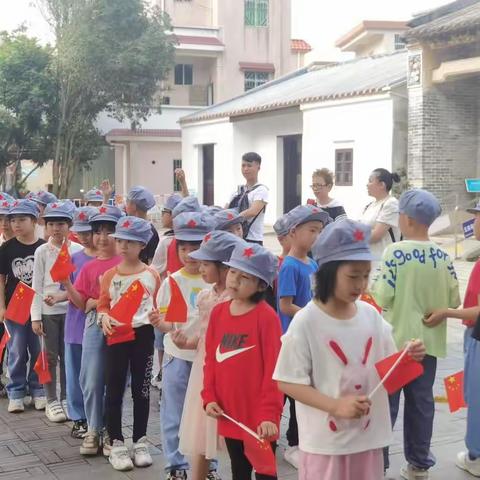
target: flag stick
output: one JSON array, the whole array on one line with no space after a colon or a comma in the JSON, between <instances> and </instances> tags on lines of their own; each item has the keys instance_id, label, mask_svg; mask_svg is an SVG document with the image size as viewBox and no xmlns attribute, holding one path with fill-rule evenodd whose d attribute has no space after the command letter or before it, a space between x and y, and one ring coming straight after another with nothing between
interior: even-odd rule
<instances>
[{"instance_id":1,"label":"flag stick","mask_svg":"<svg viewBox=\"0 0 480 480\"><path fill-rule=\"evenodd\" d=\"M40 337L41 345L41 353L40 353L42 360L42 367L44 371L45 369L45 357L44 353L45 347L45 341L43 336Z\"/></svg>"},{"instance_id":2,"label":"flag stick","mask_svg":"<svg viewBox=\"0 0 480 480\"><path fill-rule=\"evenodd\" d=\"M378 390L382 387L386 380L390 377L393 372L397 367L408 352L412 344L412 342L408 342L404 350L393 365L385 375L380 382L372 391L368 396L369 399L373 399L372 398Z\"/></svg>"},{"instance_id":3,"label":"flag stick","mask_svg":"<svg viewBox=\"0 0 480 480\"><path fill-rule=\"evenodd\" d=\"M12 338L8 329L7 326L6 322L3 322L4 327L6 332L11 340L11 338Z\"/></svg>"},{"instance_id":4,"label":"flag stick","mask_svg":"<svg viewBox=\"0 0 480 480\"><path fill-rule=\"evenodd\" d=\"M224 413L221 415L232 422L259 441L262 442L262 440L258 435L258 434L240 422L237 421L231 417Z\"/></svg>"},{"instance_id":5,"label":"flag stick","mask_svg":"<svg viewBox=\"0 0 480 480\"><path fill-rule=\"evenodd\" d=\"M45 298L46 296L47 295L41 294L36 291L31 287L24 283L25 282L20 281L19 283L30 289L34 291L36 295L40 296L41 298Z\"/></svg>"}]
</instances>

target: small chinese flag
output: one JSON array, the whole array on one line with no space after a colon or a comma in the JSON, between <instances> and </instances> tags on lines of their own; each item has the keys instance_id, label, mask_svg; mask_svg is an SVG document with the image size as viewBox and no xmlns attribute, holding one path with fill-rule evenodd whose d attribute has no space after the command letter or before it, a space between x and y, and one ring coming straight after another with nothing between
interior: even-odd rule
<instances>
[{"instance_id":1,"label":"small chinese flag","mask_svg":"<svg viewBox=\"0 0 480 480\"><path fill-rule=\"evenodd\" d=\"M5 314L5 318L19 324L24 325L26 324L30 316L30 310L35 294L34 290L23 282L19 282L16 287L10 300Z\"/></svg>"},{"instance_id":2,"label":"small chinese flag","mask_svg":"<svg viewBox=\"0 0 480 480\"><path fill-rule=\"evenodd\" d=\"M76 269L72 262L68 249L67 242L64 242L60 250L56 260L50 271L51 276L53 281L56 282L67 279Z\"/></svg>"},{"instance_id":3,"label":"small chinese flag","mask_svg":"<svg viewBox=\"0 0 480 480\"><path fill-rule=\"evenodd\" d=\"M360 297L359 299L371 305L380 313L382 312L382 308L376 303L374 299L371 295L367 293L363 293Z\"/></svg>"},{"instance_id":4,"label":"small chinese flag","mask_svg":"<svg viewBox=\"0 0 480 480\"><path fill-rule=\"evenodd\" d=\"M134 340L135 334L132 324L133 317L140 307L145 290L142 284L139 280L135 280L109 312L109 316L113 318L122 324L114 327L114 333L107 338L107 344L110 345Z\"/></svg>"},{"instance_id":5,"label":"small chinese flag","mask_svg":"<svg viewBox=\"0 0 480 480\"><path fill-rule=\"evenodd\" d=\"M423 374L424 370L423 365L419 362L415 361L410 355L406 354L397 366L383 384L389 395L394 393ZM375 366L381 379L383 379L403 352L401 351L376 363Z\"/></svg>"},{"instance_id":6,"label":"small chinese flag","mask_svg":"<svg viewBox=\"0 0 480 480\"><path fill-rule=\"evenodd\" d=\"M188 308L182 293L176 281L169 275L170 293L170 301L165 317L165 322L178 323L187 323L187 318Z\"/></svg>"},{"instance_id":7,"label":"small chinese flag","mask_svg":"<svg viewBox=\"0 0 480 480\"><path fill-rule=\"evenodd\" d=\"M444 381L450 412L455 412L460 409L466 407L464 396L464 373L465 372L461 371L457 373L449 376L444 379Z\"/></svg>"},{"instance_id":8,"label":"small chinese flag","mask_svg":"<svg viewBox=\"0 0 480 480\"><path fill-rule=\"evenodd\" d=\"M270 444L267 440L258 440L250 434L246 432L243 432L243 436L244 452L256 473L265 475L276 476L276 461L274 453Z\"/></svg>"},{"instance_id":9,"label":"small chinese flag","mask_svg":"<svg viewBox=\"0 0 480 480\"><path fill-rule=\"evenodd\" d=\"M51 382L52 380L49 368L46 351L42 350L38 356L34 366L34 371L37 373L40 384L46 384Z\"/></svg>"},{"instance_id":10,"label":"small chinese flag","mask_svg":"<svg viewBox=\"0 0 480 480\"><path fill-rule=\"evenodd\" d=\"M3 353L7 344L10 339L10 336L7 330L5 328L5 331L1 339L0 344L0 362L2 362L3 358Z\"/></svg>"}]
</instances>

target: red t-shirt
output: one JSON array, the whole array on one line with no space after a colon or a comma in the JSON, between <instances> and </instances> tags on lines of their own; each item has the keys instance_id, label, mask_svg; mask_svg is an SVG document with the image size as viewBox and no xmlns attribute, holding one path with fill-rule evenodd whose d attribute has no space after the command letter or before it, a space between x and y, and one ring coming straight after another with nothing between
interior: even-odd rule
<instances>
[{"instance_id":1,"label":"red t-shirt","mask_svg":"<svg viewBox=\"0 0 480 480\"><path fill-rule=\"evenodd\" d=\"M468 308L478 306L478 298L480 294L480 260L475 263L475 264L471 272L465 294L463 306L464 308ZM475 326L476 321L463 320L463 324L469 327Z\"/></svg>"},{"instance_id":2,"label":"red t-shirt","mask_svg":"<svg viewBox=\"0 0 480 480\"><path fill-rule=\"evenodd\" d=\"M263 300L254 309L243 315L233 316L230 312L230 301L217 305L212 311L206 335L206 355L204 371L204 386L202 397L204 405L216 401L226 414L255 431L261 422L268 421L275 423L278 428L283 407L283 395L278 389L277 383L272 377L280 349L281 326L277 313ZM242 439L242 430L226 418L219 418L218 423L219 434L227 438Z\"/></svg>"}]
</instances>

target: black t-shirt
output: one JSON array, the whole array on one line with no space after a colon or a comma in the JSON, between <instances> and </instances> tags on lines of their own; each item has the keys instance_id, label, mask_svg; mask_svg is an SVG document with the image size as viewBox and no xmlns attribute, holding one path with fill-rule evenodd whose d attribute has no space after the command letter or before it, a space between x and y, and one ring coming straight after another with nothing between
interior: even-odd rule
<instances>
[{"instance_id":1,"label":"black t-shirt","mask_svg":"<svg viewBox=\"0 0 480 480\"><path fill-rule=\"evenodd\" d=\"M6 276L5 294L5 302L8 303L19 281L21 281L30 286L32 285L34 258L34 254L36 249L45 242L43 239L38 239L34 244L28 245L22 243L14 237L3 244L0 248L0 273Z\"/></svg>"},{"instance_id":2,"label":"black t-shirt","mask_svg":"<svg viewBox=\"0 0 480 480\"><path fill-rule=\"evenodd\" d=\"M155 252L159 242L159 236L157 231L153 225L151 225L153 235L149 242L140 254L140 260L145 264L149 265L153 259Z\"/></svg>"}]
</instances>

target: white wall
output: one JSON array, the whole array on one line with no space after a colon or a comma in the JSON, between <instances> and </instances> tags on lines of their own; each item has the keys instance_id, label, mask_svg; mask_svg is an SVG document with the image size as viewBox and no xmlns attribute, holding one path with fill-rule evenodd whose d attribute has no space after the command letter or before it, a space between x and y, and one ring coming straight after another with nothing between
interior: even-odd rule
<instances>
[{"instance_id":1,"label":"white wall","mask_svg":"<svg viewBox=\"0 0 480 480\"><path fill-rule=\"evenodd\" d=\"M214 166L215 204L223 206L229 200L232 193L236 191L238 185L244 184L244 180L241 174L241 156L248 151L255 151L262 156L262 166L258 180L270 189L270 199L266 215L266 224L273 224L282 212L281 192L277 187L277 183L282 187L283 150L280 136L302 133L302 114L297 111L292 113L286 113L276 112L272 114L256 115L247 119L232 123L225 121L182 127L182 159L184 168L188 176L189 183L202 200L202 163L201 144L215 143L214 152Z\"/></svg>"},{"instance_id":2,"label":"white wall","mask_svg":"<svg viewBox=\"0 0 480 480\"><path fill-rule=\"evenodd\" d=\"M303 115L302 197L304 201L314 196L310 188L312 172L316 169L325 167L335 171L335 150L342 148L353 148L353 187L333 187L332 196L342 201L349 216L355 219L360 217L364 208L372 199L367 195L366 186L369 175L373 169L382 167L392 171L393 102L389 95L361 99L343 103L338 102L320 103L314 106L306 106Z\"/></svg>"}]
</instances>

